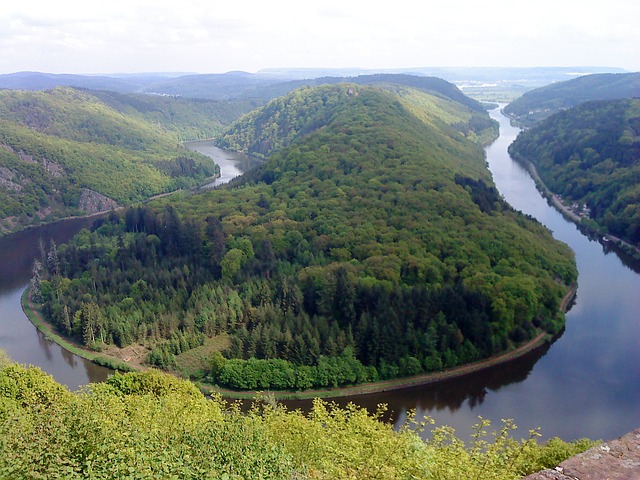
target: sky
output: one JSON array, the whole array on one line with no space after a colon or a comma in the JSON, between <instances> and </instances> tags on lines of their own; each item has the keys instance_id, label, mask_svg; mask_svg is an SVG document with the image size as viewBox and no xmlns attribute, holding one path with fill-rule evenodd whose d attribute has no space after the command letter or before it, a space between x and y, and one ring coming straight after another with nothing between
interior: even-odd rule
<instances>
[{"instance_id":1,"label":"sky","mask_svg":"<svg viewBox=\"0 0 640 480\"><path fill-rule=\"evenodd\" d=\"M377 69L435 67L479 67L586 66L618 67L633 71L640 71L640 3L636 0L437 0L397 0L382 2L375 0L152 0L19 0L3 3L0 13L0 74L21 71L92 74L107 73L170 72L217 73L238 70L254 72L267 68L354 68Z\"/></svg>"}]
</instances>

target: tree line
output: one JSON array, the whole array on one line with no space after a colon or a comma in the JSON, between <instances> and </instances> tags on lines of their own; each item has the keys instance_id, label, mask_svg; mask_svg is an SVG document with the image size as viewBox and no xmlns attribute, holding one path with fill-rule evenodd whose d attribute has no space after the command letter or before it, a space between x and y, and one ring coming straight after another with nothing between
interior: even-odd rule
<instances>
[{"instance_id":1,"label":"tree line","mask_svg":"<svg viewBox=\"0 0 640 480\"><path fill-rule=\"evenodd\" d=\"M215 384L239 388L302 388L340 385L417 374L462 364L514 347L542 332L557 333L564 324L558 303L577 274L569 248L556 242L542 225L508 207L491 183L480 148L449 128L424 124L385 90L360 87L356 95L346 87L323 87L305 92L328 105L330 116L318 103L316 115L327 120L324 127L291 137L291 144L274 153L257 171L220 189L200 195L158 199L152 203L115 212L55 251L60 265L40 282L45 313L61 330L95 349L104 344L127 345L137 341L150 347L149 363L171 369L178 355L203 345L209 337L225 337L228 341L220 355L213 354L203 371L192 373Z\"/></svg>"}]
</instances>

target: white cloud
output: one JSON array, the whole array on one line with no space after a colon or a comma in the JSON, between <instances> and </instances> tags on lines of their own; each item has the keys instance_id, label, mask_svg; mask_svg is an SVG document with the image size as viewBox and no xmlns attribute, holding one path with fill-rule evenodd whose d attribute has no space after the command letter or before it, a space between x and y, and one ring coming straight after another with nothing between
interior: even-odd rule
<instances>
[{"instance_id":1,"label":"white cloud","mask_svg":"<svg viewBox=\"0 0 640 480\"><path fill-rule=\"evenodd\" d=\"M0 72L23 70L90 73L120 71L184 70L206 72L240 69L251 71L274 66L309 67L365 67L460 66L601 65L640 69L640 33L635 20L640 17L640 4L624 0L540 1L526 4L504 0L446 2L397 0L392 2L326 0L321 3L288 0L217 2L198 0L175 1L117 0L107 2L23 0L5 5L0 13Z\"/></svg>"}]
</instances>

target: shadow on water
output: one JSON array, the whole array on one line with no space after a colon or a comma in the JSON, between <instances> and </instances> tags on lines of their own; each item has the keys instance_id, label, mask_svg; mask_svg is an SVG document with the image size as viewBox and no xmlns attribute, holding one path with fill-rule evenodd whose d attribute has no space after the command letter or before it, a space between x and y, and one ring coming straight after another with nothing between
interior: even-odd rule
<instances>
[{"instance_id":1,"label":"shadow on water","mask_svg":"<svg viewBox=\"0 0 640 480\"><path fill-rule=\"evenodd\" d=\"M100 216L74 218L24 230L11 235L0 237L0 348L6 351L12 359L20 363L35 365L53 375L59 382L74 389L91 382L104 381L112 371L75 355L49 340L32 325L21 309L20 296L29 283L33 261L42 256L42 249L49 250L52 241L59 245L67 242L83 228L89 228ZM257 166L260 162L248 156L225 151L215 147L211 141L190 143L188 147L210 156L220 165L221 175L211 186L226 182Z\"/></svg>"},{"instance_id":2,"label":"shadow on water","mask_svg":"<svg viewBox=\"0 0 640 480\"><path fill-rule=\"evenodd\" d=\"M21 308L20 301L21 294L28 285L31 275L31 269L34 259L41 257L41 245L47 250L52 241L58 244L68 242L81 228L89 228L98 217L69 219L38 227L35 227L0 238L0 264L2 268L0 275L0 348L6 351L12 359L20 363L34 365L52 375L61 383L72 389L76 389L85 384L106 379L110 371L72 354L50 340L30 323Z\"/></svg>"},{"instance_id":3,"label":"shadow on water","mask_svg":"<svg viewBox=\"0 0 640 480\"><path fill-rule=\"evenodd\" d=\"M342 407L350 403L354 403L375 413L379 404L385 404L388 408L382 419L398 424L402 423L406 417L406 412L413 410L421 411L425 414L441 411L455 412L462 408L473 409L482 405L490 392L496 392L505 386L526 381L535 364L547 353L551 345L545 344L522 356L504 364L494 366L478 372L432 384L410 387L393 391L347 397L340 397L329 400ZM312 400L285 400L280 403L291 409L298 409L308 412L312 405Z\"/></svg>"},{"instance_id":4,"label":"shadow on water","mask_svg":"<svg viewBox=\"0 0 640 480\"><path fill-rule=\"evenodd\" d=\"M638 321L640 281L638 262L616 251L614 246L590 240L569 223L538 194L532 180L521 167L511 160L506 149L518 133L498 111L491 114L501 122L501 137L487 149L488 163L499 191L512 206L536 218L554 232L555 237L571 246L575 253L580 274L578 293L574 307L567 313L566 332L551 345L545 345L517 359L473 374L439 383L383 393L342 398L335 400L340 405L352 402L374 412L380 403L388 404L387 419L399 425L407 418L407 412L414 410L418 416L432 416L438 425L452 425L458 432L469 433L479 414L498 425L501 418L511 418L525 433L531 428L542 427L543 437L559 436L567 441L582 437L611 439L640 426L640 325ZM14 360L39 366L63 383L74 389L91 381L102 381L110 371L72 355L50 342L32 326L20 308L19 297L28 283L33 259L38 256L40 239L47 247L52 238L57 244L66 242L81 228L90 226L94 219L75 219L25 231L0 239L0 345ZM309 409L310 401L287 401L288 408ZM243 173L234 169L229 179Z\"/></svg>"}]
</instances>

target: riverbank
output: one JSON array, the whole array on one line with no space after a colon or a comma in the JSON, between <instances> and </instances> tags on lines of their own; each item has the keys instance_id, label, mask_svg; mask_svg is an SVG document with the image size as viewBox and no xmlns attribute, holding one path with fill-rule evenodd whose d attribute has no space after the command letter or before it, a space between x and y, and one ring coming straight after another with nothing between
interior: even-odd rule
<instances>
[{"instance_id":1,"label":"riverbank","mask_svg":"<svg viewBox=\"0 0 640 480\"><path fill-rule=\"evenodd\" d=\"M278 400L325 398L335 398L380 393L436 383L464 376L515 360L553 340L547 332L541 332L533 339L517 348L486 359L440 371L416 376L361 384L331 389L306 390L297 392L291 391L268 391ZM23 294L21 300L23 310L30 321L52 341L58 344L63 348L81 357L115 370L124 371L140 370L145 368L140 363L132 364L120 357L86 349L77 343L63 337L56 332L52 325L45 321L31 297L31 289L27 288ZM207 394L215 392L229 398L240 399L251 399L264 392L256 391L237 391L215 387L210 385L200 384L201 390ZM575 284L570 286L559 307L562 312L566 312L569 306L575 297L577 288Z\"/></svg>"},{"instance_id":2,"label":"riverbank","mask_svg":"<svg viewBox=\"0 0 640 480\"><path fill-rule=\"evenodd\" d=\"M561 213L564 217L578 225L583 229L606 242L610 242L619 247L626 253L636 257L640 257L640 249L617 237L602 231L600 227L596 228L583 222L583 217L577 214L564 204L559 196L550 190L542 180L539 175L535 166L531 161L524 160L517 161L524 166L533 179L537 188L543 197Z\"/></svg>"},{"instance_id":3,"label":"riverbank","mask_svg":"<svg viewBox=\"0 0 640 480\"><path fill-rule=\"evenodd\" d=\"M79 357L84 358L104 367L124 372L128 371L139 370L116 357L103 354L99 352L88 350L76 343L62 336L56 332L52 325L44 320L40 311L34 303L32 297L32 291L29 286L23 293L21 297L21 305L23 311L31 323L40 331L44 334L47 339L61 346L61 347Z\"/></svg>"},{"instance_id":4,"label":"riverbank","mask_svg":"<svg viewBox=\"0 0 640 480\"><path fill-rule=\"evenodd\" d=\"M515 349L482 360L441 371L414 376L330 389L307 390L298 392L284 391L269 391L277 400L300 400L318 398L335 398L380 393L436 383L461 377L515 360L543 346L553 339L547 332L541 332L535 338ZM238 391L209 386L201 385L201 389L208 393L215 392L229 398L242 399L249 399L265 392L253 391ZM572 284L568 289L559 306L561 312L566 313L576 296L577 290L577 284Z\"/></svg>"},{"instance_id":5,"label":"riverbank","mask_svg":"<svg viewBox=\"0 0 640 480\"><path fill-rule=\"evenodd\" d=\"M387 392L436 383L461 377L512 361L544 345L549 339L549 335L543 332L527 343L511 351L487 359L441 371L410 377L367 383L331 389L307 390L298 392L284 391L269 391L268 393L279 400L301 400L317 398L337 398ZM258 391L238 391L201 385L201 389L207 393L218 393L225 397L237 399L250 399L266 392Z\"/></svg>"}]
</instances>

